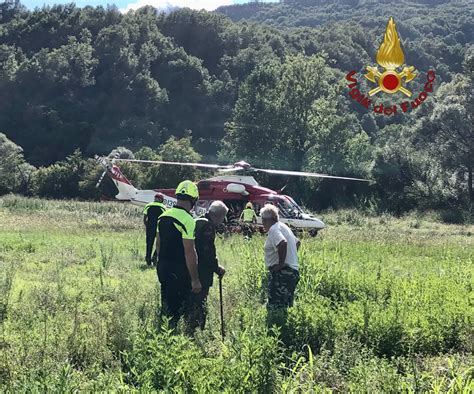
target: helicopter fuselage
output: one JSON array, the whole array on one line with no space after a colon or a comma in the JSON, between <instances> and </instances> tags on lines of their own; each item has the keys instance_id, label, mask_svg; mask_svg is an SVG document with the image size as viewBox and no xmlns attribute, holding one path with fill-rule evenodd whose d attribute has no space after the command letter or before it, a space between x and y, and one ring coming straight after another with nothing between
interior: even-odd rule
<instances>
[{"instance_id":1,"label":"helicopter fuselage","mask_svg":"<svg viewBox=\"0 0 474 394\"><path fill-rule=\"evenodd\" d=\"M284 195L270 189L260 186L252 176L226 175L228 176L220 176L202 180L197 183L200 197L195 206L195 212L196 216L200 216L206 212L213 201L220 200L224 202L229 208L228 220L237 220L242 210L247 202L251 202L257 215L261 209L266 203L270 203L278 207L280 215L280 220L295 229L319 231L318 230L325 228L325 224L319 219L303 211L290 196ZM144 205L154 200L154 196L158 191L164 195L164 202L169 208L176 204L176 200L174 197L175 189L155 189L153 190L136 190L135 194L130 196L130 200L133 204L140 205ZM257 224L261 225L261 218L257 216Z\"/></svg>"}]
</instances>

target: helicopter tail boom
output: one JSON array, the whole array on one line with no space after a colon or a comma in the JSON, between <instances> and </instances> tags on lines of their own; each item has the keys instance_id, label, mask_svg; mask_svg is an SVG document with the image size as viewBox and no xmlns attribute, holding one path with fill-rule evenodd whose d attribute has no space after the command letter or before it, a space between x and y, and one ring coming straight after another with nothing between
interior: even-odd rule
<instances>
[{"instance_id":1,"label":"helicopter tail boom","mask_svg":"<svg viewBox=\"0 0 474 394\"><path fill-rule=\"evenodd\" d=\"M97 162L104 168L104 172L97 183L96 187L98 187L106 173L110 176L116 187L119 192L115 197L116 199L124 201L132 201L137 193L137 190L127 178L123 174L118 166L114 164L114 160L111 161L105 158L96 156Z\"/></svg>"},{"instance_id":2,"label":"helicopter tail boom","mask_svg":"<svg viewBox=\"0 0 474 394\"><path fill-rule=\"evenodd\" d=\"M108 169L108 173L110 177L111 177L119 192L115 197L116 199L121 200L131 200L136 196L137 190L131 183L123 174L118 166L112 165L110 169Z\"/></svg>"}]
</instances>

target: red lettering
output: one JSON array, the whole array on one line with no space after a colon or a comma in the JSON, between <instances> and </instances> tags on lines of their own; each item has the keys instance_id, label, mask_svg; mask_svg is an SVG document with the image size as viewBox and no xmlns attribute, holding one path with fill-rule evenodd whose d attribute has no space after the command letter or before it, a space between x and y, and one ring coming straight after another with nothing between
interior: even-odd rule
<instances>
[{"instance_id":1,"label":"red lettering","mask_svg":"<svg viewBox=\"0 0 474 394\"><path fill-rule=\"evenodd\" d=\"M401 105L401 107L404 113L407 112L408 109L410 104L408 103L410 102L402 102Z\"/></svg>"},{"instance_id":2,"label":"red lettering","mask_svg":"<svg viewBox=\"0 0 474 394\"><path fill-rule=\"evenodd\" d=\"M365 97L362 93L357 99L356 101L361 102L364 97L365 99Z\"/></svg>"},{"instance_id":3,"label":"red lettering","mask_svg":"<svg viewBox=\"0 0 474 394\"><path fill-rule=\"evenodd\" d=\"M352 76L356 74L356 71L350 71L346 76L346 80L347 80L352 83L348 85L350 89L354 88L357 84L357 80Z\"/></svg>"},{"instance_id":4,"label":"red lettering","mask_svg":"<svg viewBox=\"0 0 474 394\"><path fill-rule=\"evenodd\" d=\"M419 96L420 97L418 97L421 102L423 102L427 97L427 93L424 91L422 91Z\"/></svg>"},{"instance_id":5,"label":"red lettering","mask_svg":"<svg viewBox=\"0 0 474 394\"><path fill-rule=\"evenodd\" d=\"M433 88L433 83L429 82L426 82L424 86L424 90L427 92L432 92Z\"/></svg>"},{"instance_id":6,"label":"red lettering","mask_svg":"<svg viewBox=\"0 0 474 394\"><path fill-rule=\"evenodd\" d=\"M435 75L434 71L430 70L427 74L427 78L428 82L433 82L435 79Z\"/></svg>"},{"instance_id":7,"label":"red lettering","mask_svg":"<svg viewBox=\"0 0 474 394\"><path fill-rule=\"evenodd\" d=\"M356 71L353 71L349 72L346 76L346 80L348 80L348 81L357 83L357 80L352 76L356 74Z\"/></svg>"},{"instance_id":8,"label":"red lettering","mask_svg":"<svg viewBox=\"0 0 474 394\"><path fill-rule=\"evenodd\" d=\"M387 115L387 116L392 114L392 109L391 107L388 107L384 108L384 114Z\"/></svg>"},{"instance_id":9,"label":"red lettering","mask_svg":"<svg viewBox=\"0 0 474 394\"><path fill-rule=\"evenodd\" d=\"M371 104L371 100L366 97L361 101L361 105L368 109L370 104Z\"/></svg>"},{"instance_id":10,"label":"red lettering","mask_svg":"<svg viewBox=\"0 0 474 394\"><path fill-rule=\"evenodd\" d=\"M416 100L411 102L412 109L414 109L420 105L421 103L421 101L417 98L418 99L414 99Z\"/></svg>"},{"instance_id":11,"label":"red lettering","mask_svg":"<svg viewBox=\"0 0 474 394\"><path fill-rule=\"evenodd\" d=\"M361 95L360 91L357 88L353 88L353 89L349 91L349 94L352 99L357 100Z\"/></svg>"},{"instance_id":12,"label":"red lettering","mask_svg":"<svg viewBox=\"0 0 474 394\"><path fill-rule=\"evenodd\" d=\"M383 111L383 104L379 104L381 105L375 105L374 108L374 112L377 113L382 113Z\"/></svg>"}]
</instances>

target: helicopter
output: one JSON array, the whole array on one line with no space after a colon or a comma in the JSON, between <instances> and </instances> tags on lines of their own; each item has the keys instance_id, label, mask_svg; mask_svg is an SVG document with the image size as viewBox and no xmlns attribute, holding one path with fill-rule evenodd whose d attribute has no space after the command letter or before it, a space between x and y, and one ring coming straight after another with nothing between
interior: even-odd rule
<instances>
[{"instance_id":1,"label":"helicopter","mask_svg":"<svg viewBox=\"0 0 474 394\"><path fill-rule=\"evenodd\" d=\"M282 190L276 191L259 185L252 174L263 173L291 176L296 176L337 179L355 181L369 182L368 180L359 178L343 177L317 173L255 168L245 161L240 161L230 165L221 165L213 164L151 160L125 159L100 157L96 156L96 160L103 166L104 170L96 186L97 188L107 173L110 177L119 191L115 198L121 201L127 201L139 206L143 206L154 200L155 194L160 193L164 196L164 204L168 207L174 206L176 202L174 189L164 189L142 190L135 188L122 172L116 162L126 162L181 166L211 169L217 171L220 175L198 181L199 198L194 208L194 216L201 216L205 214L213 201L221 200L229 207L228 222L235 221L246 204L250 201L257 214L257 226L262 227L262 221L258 214L261 208L268 203L275 205L279 210L280 220L295 230L303 230L308 231L310 235L316 235L318 231L327 227L323 221L309 213L305 212L289 195L281 194Z\"/></svg>"}]
</instances>

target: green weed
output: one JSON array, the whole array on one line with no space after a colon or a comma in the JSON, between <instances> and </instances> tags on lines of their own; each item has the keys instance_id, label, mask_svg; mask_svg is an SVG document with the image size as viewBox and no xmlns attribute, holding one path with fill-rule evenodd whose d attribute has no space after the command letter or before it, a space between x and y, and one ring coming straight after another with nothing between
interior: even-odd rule
<instances>
[{"instance_id":1,"label":"green weed","mask_svg":"<svg viewBox=\"0 0 474 394\"><path fill-rule=\"evenodd\" d=\"M140 208L124 204L37 200L10 196L0 200L0 310L1 324L0 355L0 391L113 391L234 392L404 392L469 393L474 389L472 322L473 226L448 224L437 221L435 212L425 216L413 213L399 219L389 215L375 216L353 210L327 213L322 217L330 226L314 238L304 236L299 254L301 275L294 307L289 310L286 323L270 331L266 325L266 273L263 262L263 237L258 235L249 240L236 236L217 239L220 263L228 269L224 281L224 305L227 335L223 343L220 338L219 299L217 286L210 289L208 327L191 339L180 333L170 333L159 320L159 288L155 271L141 269L145 244Z\"/></svg>"}]
</instances>

